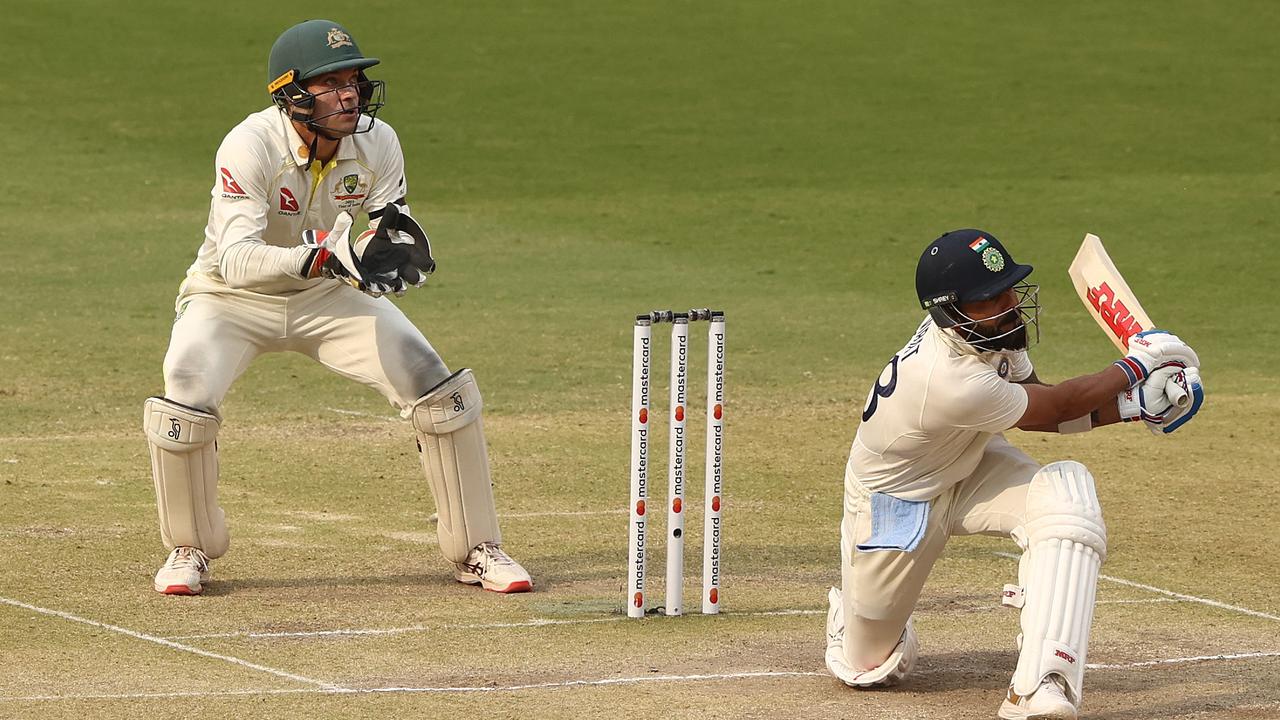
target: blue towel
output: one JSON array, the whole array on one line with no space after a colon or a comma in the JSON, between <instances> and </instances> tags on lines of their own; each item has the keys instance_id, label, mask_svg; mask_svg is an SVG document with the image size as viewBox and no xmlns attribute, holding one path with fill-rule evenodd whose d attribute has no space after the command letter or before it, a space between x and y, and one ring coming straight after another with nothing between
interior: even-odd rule
<instances>
[{"instance_id":1,"label":"blue towel","mask_svg":"<svg viewBox=\"0 0 1280 720\"><path fill-rule=\"evenodd\" d=\"M903 500L887 494L878 492L871 495L872 532L869 538L856 546L858 551L867 552L884 550L913 551L925 535L928 517L929 501L911 501Z\"/></svg>"}]
</instances>

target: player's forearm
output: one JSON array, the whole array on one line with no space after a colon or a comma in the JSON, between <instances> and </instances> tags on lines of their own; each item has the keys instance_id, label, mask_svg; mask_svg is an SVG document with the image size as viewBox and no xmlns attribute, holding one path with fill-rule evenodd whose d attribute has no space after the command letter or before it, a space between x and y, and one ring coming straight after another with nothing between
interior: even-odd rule
<instances>
[{"instance_id":1,"label":"player's forearm","mask_svg":"<svg viewBox=\"0 0 1280 720\"><path fill-rule=\"evenodd\" d=\"M1116 396L1128 387L1128 376L1118 367L1113 365L1100 372L1070 379L1053 386L1035 385L1025 385L1028 396L1028 409L1017 424L1018 428L1028 430L1053 431L1063 424L1078 421L1107 404L1114 406Z\"/></svg>"},{"instance_id":2,"label":"player's forearm","mask_svg":"<svg viewBox=\"0 0 1280 720\"><path fill-rule=\"evenodd\" d=\"M300 271L311 249L302 246L292 247L278 247L248 240L232 244L223 251L220 262L220 271L227 286L238 289L251 289L276 283L285 279L304 279Z\"/></svg>"}]
</instances>

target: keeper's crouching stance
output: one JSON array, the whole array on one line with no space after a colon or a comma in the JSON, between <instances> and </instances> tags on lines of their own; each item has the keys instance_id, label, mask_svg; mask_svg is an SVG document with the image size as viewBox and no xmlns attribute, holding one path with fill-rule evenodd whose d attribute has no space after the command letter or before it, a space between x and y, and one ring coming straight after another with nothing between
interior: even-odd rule
<instances>
[{"instance_id":1,"label":"keeper's crouching stance","mask_svg":"<svg viewBox=\"0 0 1280 720\"><path fill-rule=\"evenodd\" d=\"M419 329L385 295L421 286L435 267L427 234L409 212L403 157L395 131L374 116L382 104L382 85L364 75L379 60L363 56L346 30L332 21L310 20L285 31L270 52L268 89L275 106L249 116L228 134L219 149L205 240L178 293L177 314L164 364L165 395L145 401L144 429L150 448L162 539L171 554L153 580L156 591L169 594L199 594L209 579L209 561L227 552L231 538L217 498L220 406L230 386L259 353L291 351L307 355L333 371L381 392L415 428L423 466L437 505L439 545L459 581L502 593L532 590L529 574L502 550L481 416L482 399L470 369L452 374ZM353 231L354 216L368 214L369 230Z\"/></svg>"},{"instance_id":2,"label":"keeper's crouching stance","mask_svg":"<svg viewBox=\"0 0 1280 720\"><path fill-rule=\"evenodd\" d=\"M1039 383L1027 354L1030 332L1038 333L1037 287L1023 282L1032 268L1015 263L995 237L974 229L945 234L927 247L917 266L917 292L929 314L904 348L892 358L869 394L846 468L843 519L841 527L842 589L829 591L826 665L838 679L853 687L890 686L907 678L916 662L919 642L910 618L928 575L950 536L978 534L1010 536L1021 549L1017 585L1006 585L1002 602L1022 610L1018 661L999 715L1003 718L1077 718L1083 694L1083 677L1098 574L1106 553L1106 531L1091 472L1074 460L1041 465L1003 439L1008 429L1073 433L1124 420L1143 420L1154 433L1165 434L1191 419L1201 403L1183 411L1169 400L1169 390L1200 398L1199 359L1188 345L1169 333L1153 331L1131 340L1129 357L1102 371L1050 386Z\"/></svg>"}]
</instances>

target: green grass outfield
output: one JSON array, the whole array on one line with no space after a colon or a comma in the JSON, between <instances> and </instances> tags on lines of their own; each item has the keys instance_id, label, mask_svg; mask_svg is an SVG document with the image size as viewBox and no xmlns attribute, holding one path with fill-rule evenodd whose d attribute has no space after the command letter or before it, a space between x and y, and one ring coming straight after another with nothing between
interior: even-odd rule
<instances>
[{"instance_id":1,"label":"green grass outfield","mask_svg":"<svg viewBox=\"0 0 1280 720\"><path fill-rule=\"evenodd\" d=\"M1073 294L1065 270L1085 231L1099 234L1151 315L1199 348L1209 399L1197 420L1168 439L1125 426L1073 437L1010 434L1039 460L1080 459L1098 476L1111 539L1090 658L1086 712L1099 719L1280 717L1280 583L1275 386L1280 120L1274 92L1280 7L1273 3L874 2L325 3L286 10L266 3L32 2L5 7L0 248L6 273L0 315L0 717L131 717L196 713L247 718L404 716L992 718L1015 660L1016 615L996 609L999 588L1015 576L1010 542L956 540L926 588L919 611L921 672L902 690L856 694L820 672L826 586L837 582L842 466L869 383L915 328L914 265L921 248L943 230L976 225L997 234L1042 286L1043 340L1032 356L1046 381L1100 369L1115 354ZM507 545L538 581L535 594L505 598L454 585L438 553L411 435L379 397L295 356L262 357L235 386L224 407L222 498L234 537L207 596L177 600L152 593L149 579L162 558L140 415L143 398L159 391L176 287L202 239L215 149L228 128L264 105L268 47L283 28L313 15L344 22L389 84L384 114L404 143L412 207L430 232L441 267L429 286L397 301L454 367L474 367L481 384ZM724 615L623 620L631 321L637 310L714 305L729 313ZM687 597L697 597L701 514L689 517ZM657 330L656 398L665 403L665 330ZM665 494L665 443L654 444L654 499ZM703 333L694 331L693 377L703 370ZM650 597L661 598L661 563L654 563ZM700 508L697 472L688 504Z\"/></svg>"}]
</instances>

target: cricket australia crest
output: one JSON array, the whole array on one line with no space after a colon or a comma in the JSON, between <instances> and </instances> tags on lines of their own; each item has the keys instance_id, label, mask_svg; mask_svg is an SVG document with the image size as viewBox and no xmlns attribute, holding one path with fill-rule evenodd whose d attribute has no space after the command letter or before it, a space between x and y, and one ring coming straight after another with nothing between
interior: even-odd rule
<instances>
[{"instance_id":1,"label":"cricket australia crest","mask_svg":"<svg viewBox=\"0 0 1280 720\"><path fill-rule=\"evenodd\" d=\"M367 195L368 187L368 181L361 174L352 173L343 176L337 180L332 189L332 195L336 205L341 209L349 209L359 206Z\"/></svg>"},{"instance_id":2,"label":"cricket australia crest","mask_svg":"<svg viewBox=\"0 0 1280 720\"><path fill-rule=\"evenodd\" d=\"M354 46L350 36L340 28L334 27L329 30L327 34L327 43L330 48L335 49L345 46Z\"/></svg>"}]
</instances>

